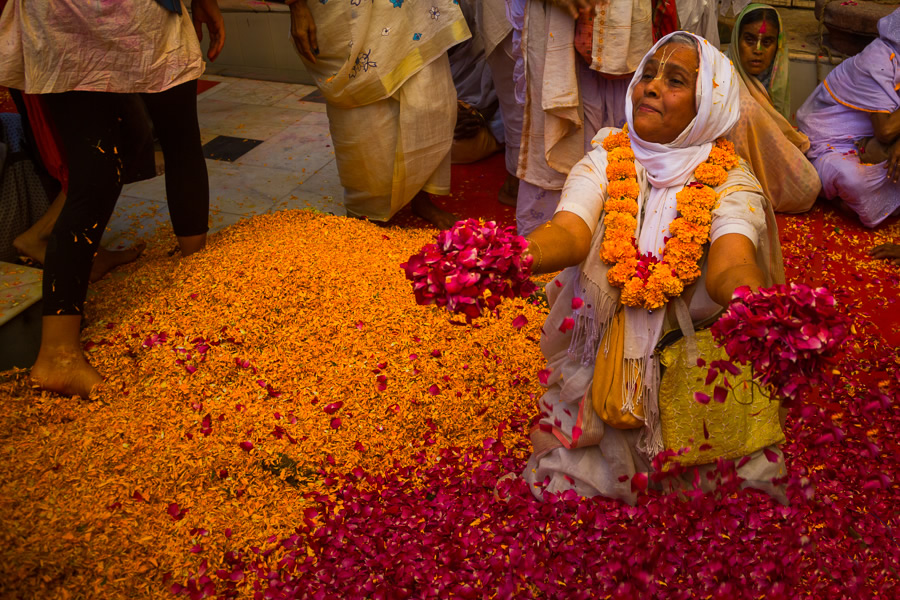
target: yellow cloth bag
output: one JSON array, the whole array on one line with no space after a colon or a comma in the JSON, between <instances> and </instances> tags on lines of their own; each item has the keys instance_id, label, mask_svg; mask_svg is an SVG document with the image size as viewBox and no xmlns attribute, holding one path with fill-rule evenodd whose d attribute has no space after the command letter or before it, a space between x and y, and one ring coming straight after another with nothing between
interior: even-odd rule
<instances>
[{"instance_id":1,"label":"yellow cloth bag","mask_svg":"<svg viewBox=\"0 0 900 600\"><path fill-rule=\"evenodd\" d=\"M688 360L685 339L681 339L659 351L661 364L664 369L659 390L659 406L664 447L670 450L691 449L674 460L685 466L711 463L720 458L730 460L749 455L770 445L783 443L785 439L779 415L780 403L769 398L758 386L753 384L748 367L738 376L725 374L733 387L724 403L717 402L712 397L715 384L723 385L722 375L709 386L704 385L708 367L697 367L695 362ZM699 352L708 364L715 360L728 360L724 348L717 347L709 329L704 329L697 332L695 337ZM705 405L695 400L694 392L705 392L712 399Z\"/></svg>"},{"instance_id":2,"label":"yellow cloth bag","mask_svg":"<svg viewBox=\"0 0 900 600\"><path fill-rule=\"evenodd\" d=\"M644 417L643 408L639 402L635 400L633 412L624 410L623 379L626 366L624 357L625 315L621 306L610 323L600 344L599 354L604 353L604 349L609 348L605 356L598 356L595 362L594 375L591 388L591 400L595 411L604 423L618 429L636 429L644 426ZM641 389L640 374L636 374L635 394ZM636 365L632 364L630 368L637 369Z\"/></svg>"}]
</instances>

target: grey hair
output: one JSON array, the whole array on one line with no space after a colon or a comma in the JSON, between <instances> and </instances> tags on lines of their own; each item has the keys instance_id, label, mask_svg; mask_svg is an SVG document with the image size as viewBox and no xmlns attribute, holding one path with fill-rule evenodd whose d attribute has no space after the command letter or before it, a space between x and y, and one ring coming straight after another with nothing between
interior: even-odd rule
<instances>
[{"instance_id":1,"label":"grey hair","mask_svg":"<svg viewBox=\"0 0 900 600\"><path fill-rule=\"evenodd\" d=\"M660 48L674 44L685 45L693 48L699 52L698 41L694 36L682 31L680 31L675 33L669 38L666 41Z\"/></svg>"}]
</instances>

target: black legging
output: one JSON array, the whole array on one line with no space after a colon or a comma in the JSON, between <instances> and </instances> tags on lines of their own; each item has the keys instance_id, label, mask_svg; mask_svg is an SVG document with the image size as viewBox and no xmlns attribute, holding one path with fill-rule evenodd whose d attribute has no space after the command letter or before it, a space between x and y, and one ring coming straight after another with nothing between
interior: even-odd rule
<instances>
[{"instance_id":1,"label":"black legging","mask_svg":"<svg viewBox=\"0 0 900 600\"><path fill-rule=\"evenodd\" d=\"M60 136L69 170L69 188L66 201L48 242L43 277L43 315L82 315L93 259L122 188L122 162L120 157L122 96L114 93L74 91L43 96ZM209 195L208 174L202 151L196 107L197 83L196 79L158 93L141 94L160 142L165 160L167 201L175 236L191 236L206 233L208 229Z\"/></svg>"}]
</instances>

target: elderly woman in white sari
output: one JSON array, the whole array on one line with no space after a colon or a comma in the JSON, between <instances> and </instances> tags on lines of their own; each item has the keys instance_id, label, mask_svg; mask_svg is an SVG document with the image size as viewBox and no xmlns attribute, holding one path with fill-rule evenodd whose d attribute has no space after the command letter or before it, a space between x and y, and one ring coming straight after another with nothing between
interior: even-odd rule
<instances>
[{"instance_id":1,"label":"elderly woman in white sari","mask_svg":"<svg viewBox=\"0 0 900 600\"><path fill-rule=\"evenodd\" d=\"M325 98L338 171L345 191L345 208L349 215L384 222L411 201L414 213L441 228L450 228L457 218L433 204L428 194L445 195L450 194L450 154L457 112L457 100L446 50L471 36L458 4L450 0L393 0L389 2L286 0L292 12L292 37L305 64Z\"/></svg>"},{"instance_id":2,"label":"elderly woman in white sari","mask_svg":"<svg viewBox=\"0 0 900 600\"><path fill-rule=\"evenodd\" d=\"M563 271L546 286L552 309L542 331L541 349L546 359L546 391L539 401L540 418L531 432L534 451L523 474L536 497L571 489L584 496L600 495L635 502L634 475L650 473L653 459L666 449L686 471L671 479L681 485L711 486L717 459L737 459L736 472L744 483L784 497L772 480L785 474L778 444L784 441L777 402L770 401L742 375L734 380L731 399L704 404L694 400L694 392L705 390L697 357L710 361L724 357L707 331L739 286L761 287L784 281L774 214L756 179L723 138L739 119L740 85L730 61L703 38L680 31L662 38L644 57L628 88L626 104L627 130L604 128L594 138L595 146L571 171L554 217L527 237L536 272Z\"/></svg>"}]
</instances>

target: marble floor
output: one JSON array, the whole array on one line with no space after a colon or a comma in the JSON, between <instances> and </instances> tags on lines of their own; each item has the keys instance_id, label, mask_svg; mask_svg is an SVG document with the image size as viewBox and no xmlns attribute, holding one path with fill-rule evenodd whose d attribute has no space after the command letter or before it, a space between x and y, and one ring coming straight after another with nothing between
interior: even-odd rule
<instances>
[{"instance_id":1,"label":"marble floor","mask_svg":"<svg viewBox=\"0 0 900 600\"><path fill-rule=\"evenodd\" d=\"M323 101L314 86L207 75L202 78L198 102L199 123L209 172L211 232L215 232L245 217L286 209L311 209L344 215L342 195ZM104 246L114 249L130 245L168 222L164 175L125 186L102 242ZM0 262L0 326L16 317L40 299L40 270Z\"/></svg>"}]
</instances>

